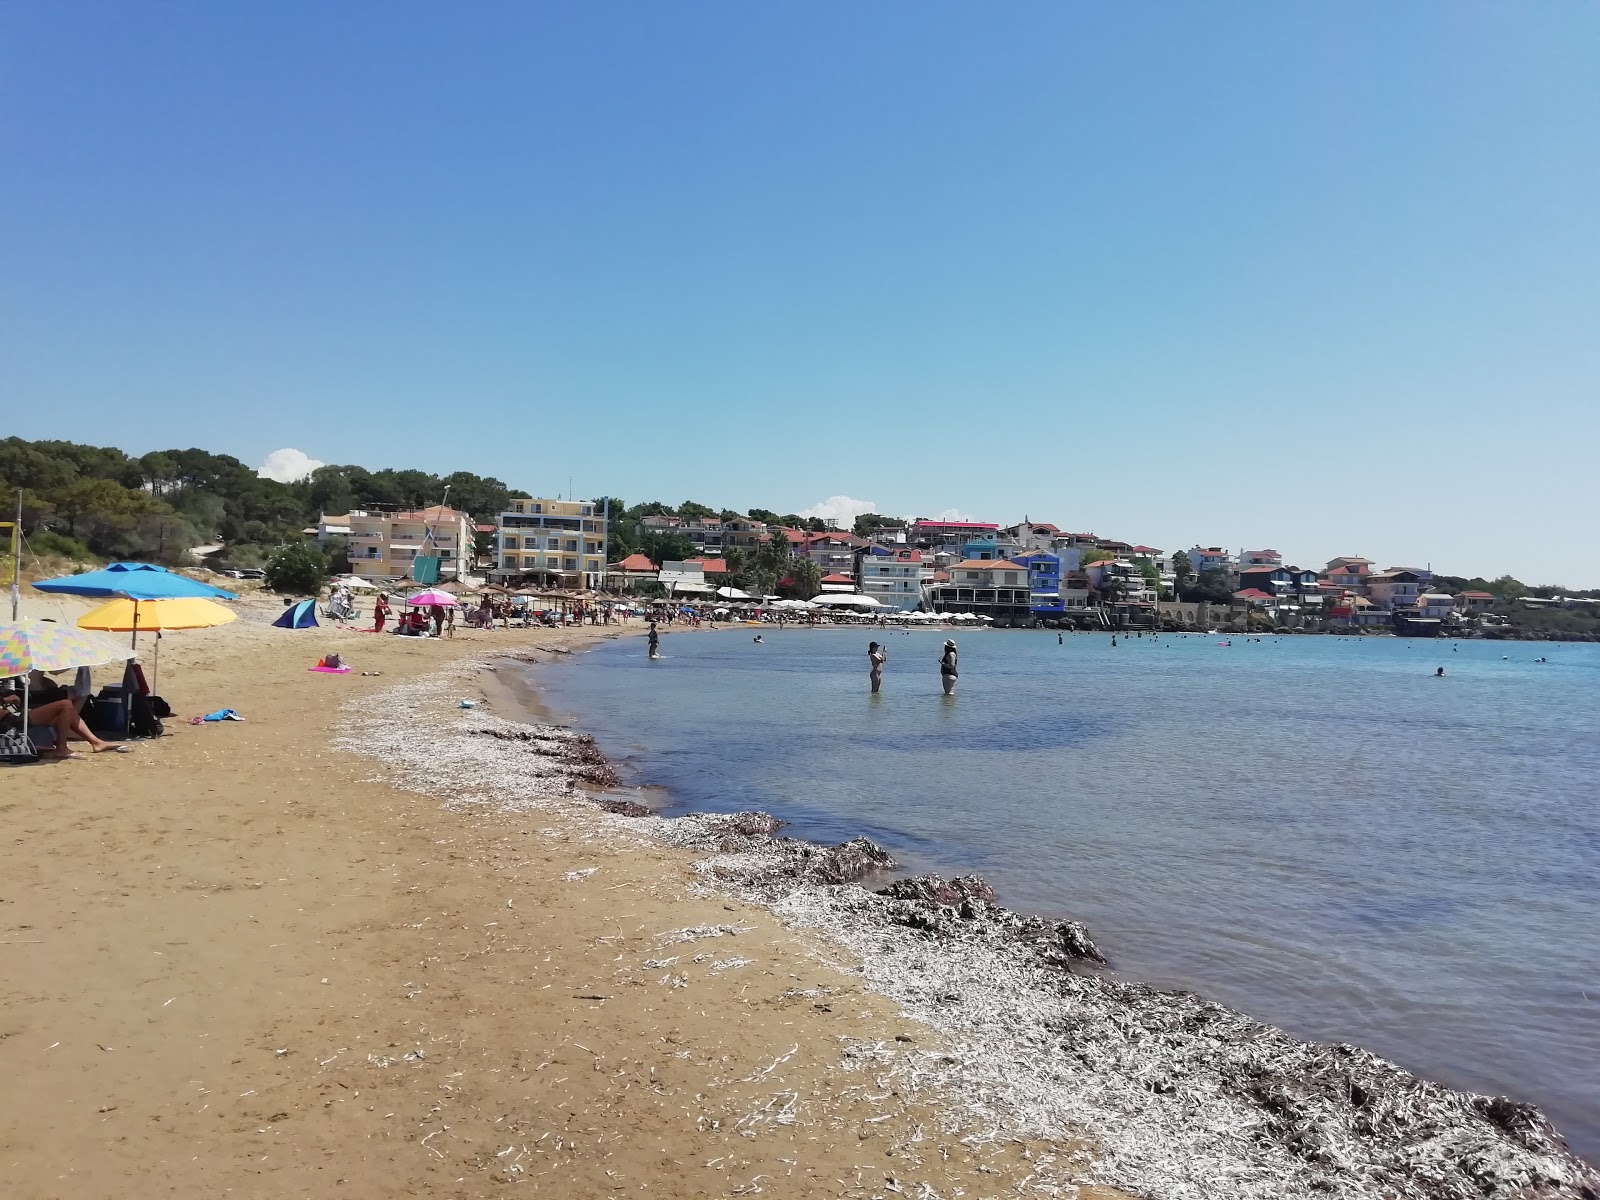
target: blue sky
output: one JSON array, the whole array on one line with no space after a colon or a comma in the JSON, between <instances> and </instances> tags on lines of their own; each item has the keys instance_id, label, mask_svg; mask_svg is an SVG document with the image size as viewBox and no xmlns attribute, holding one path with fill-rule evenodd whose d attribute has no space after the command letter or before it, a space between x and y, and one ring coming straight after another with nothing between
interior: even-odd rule
<instances>
[{"instance_id":1,"label":"blue sky","mask_svg":"<svg viewBox=\"0 0 1600 1200\"><path fill-rule=\"evenodd\" d=\"M62 4L7 7L0 42L2 432L148 448L194 444L256 463L287 447L320 461L475 470L542 494L563 491L800 510L839 495L891 512L1036 519L1161 546L1270 546L1317 564L1335 554L1600 586L1593 494L1600 413L1600 7L1585 3L1225 3L1206 5L808 3Z\"/></svg>"}]
</instances>

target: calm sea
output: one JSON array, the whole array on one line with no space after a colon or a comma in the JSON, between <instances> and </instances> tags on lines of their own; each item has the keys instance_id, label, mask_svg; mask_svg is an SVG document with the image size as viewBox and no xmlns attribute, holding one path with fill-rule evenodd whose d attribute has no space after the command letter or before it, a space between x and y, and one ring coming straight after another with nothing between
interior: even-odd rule
<instances>
[{"instance_id":1,"label":"calm sea","mask_svg":"<svg viewBox=\"0 0 1600 1200\"><path fill-rule=\"evenodd\" d=\"M623 639L540 675L556 708L591 730L631 784L661 788L674 810L767 808L792 822L791 833L825 841L867 833L917 870L982 872L1012 907L1082 918L1121 971L1154 982L1191 987L1309 1038L1357 1042L1432 1078L1538 1102L1583 1155L1600 1155L1600 646L1305 637L1219 644L1216 637L1121 638L1036 631L963 633L958 695L940 697L935 663L944 634L765 630L763 646L748 631L663 637L663 660L647 662L642 639ZM871 635L890 648L883 693L868 695L865 649Z\"/></svg>"}]
</instances>

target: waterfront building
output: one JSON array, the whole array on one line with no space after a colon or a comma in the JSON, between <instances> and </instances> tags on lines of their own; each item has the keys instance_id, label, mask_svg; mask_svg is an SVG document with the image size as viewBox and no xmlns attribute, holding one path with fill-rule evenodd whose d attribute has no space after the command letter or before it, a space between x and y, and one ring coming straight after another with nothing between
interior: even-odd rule
<instances>
[{"instance_id":1,"label":"waterfront building","mask_svg":"<svg viewBox=\"0 0 1600 1200\"><path fill-rule=\"evenodd\" d=\"M1367 594L1373 602L1386 611L1398 609L1410 610L1414 608L1423 588L1422 582L1416 573L1402 569L1391 569L1367 576Z\"/></svg>"},{"instance_id":2,"label":"waterfront building","mask_svg":"<svg viewBox=\"0 0 1600 1200\"><path fill-rule=\"evenodd\" d=\"M1360 593L1365 591L1367 580L1371 573L1372 561L1356 556L1347 556L1328 560L1321 577L1340 587L1353 589Z\"/></svg>"},{"instance_id":3,"label":"waterfront building","mask_svg":"<svg viewBox=\"0 0 1600 1200\"><path fill-rule=\"evenodd\" d=\"M608 523L605 514L591 502L541 498L520 498L509 501L510 508L497 516L497 568L490 577L500 581L522 579L548 586L576 589L601 587L604 581Z\"/></svg>"},{"instance_id":4,"label":"waterfront building","mask_svg":"<svg viewBox=\"0 0 1600 1200\"><path fill-rule=\"evenodd\" d=\"M960 547L960 561L976 560L981 561L997 560L1005 556L1001 555L998 536L980 534L967 539Z\"/></svg>"},{"instance_id":5,"label":"waterfront building","mask_svg":"<svg viewBox=\"0 0 1600 1200\"><path fill-rule=\"evenodd\" d=\"M848 573L837 572L820 577L820 590L825 593L846 594L855 594L857 590L855 578Z\"/></svg>"},{"instance_id":6,"label":"waterfront building","mask_svg":"<svg viewBox=\"0 0 1600 1200\"><path fill-rule=\"evenodd\" d=\"M859 590L861 594L873 597L886 607L907 611L915 610L922 601L924 585L933 574L932 565L918 549L899 547L892 550L881 547L874 547L860 557L858 569Z\"/></svg>"},{"instance_id":7,"label":"waterfront building","mask_svg":"<svg viewBox=\"0 0 1600 1200\"><path fill-rule=\"evenodd\" d=\"M1453 597L1448 594L1424 590L1417 598L1414 611L1417 616L1445 619L1455 615L1455 602Z\"/></svg>"},{"instance_id":8,"label":"waterfront building","mask_svg":"<svg viewBox=\"0 0 1600 1200\"><path fill-rule=\"evenodd\" d=\"M615 590L634 590L640 583L657 581L659 570L655 563L642 553L633 553L608 567L608 586Z\"/></svg>"},{"instance_id":9,"label":"waterfront building","mask_svg":"<svg viewBox=\"0 0 1600 1200\"><path fill-rule=\"evenodd\" d=\"M1027 566L1007 560L967 560L952 564L947 582L930 581L925 590L925 604L932 611L943 613L970 612L995 618L997 624L1030 624L1033 620Z\"/></svg>"},{"instance_id":10,"label":"waterfront building","mask_svg":"<svg viewBox=\"0 0 1600 1200\"><path fill-rule=\"evenodd\" d=\"M394 582L416 578L417 558L438 557L438 573L423 581L458 579L470 570L474 551L473 526L467 514L442 505L417 510L353 512L346 515L348 555L353 575L374 582ZM337 518L323 518L323 523L337 525Z\"/></svg>"},{"instance_id":11,"label":"waterfront building","mask_svg":"<svg viewBox=\"0 0 1600 1200\"><path fill-rule=\"evenodd\" d=\"M1234 567L1232 556L1220 547L1203 547L1196 545L1187 552L1193 569L1196 574L1210 570L1220 570L1227 576L1231 577Z\"/></svg>"},{"instance_id":12,"label":"waterfront building","mask_svg":"<svg viewBox=\"0 0 1600 1200\"><path fill-rule=\"evenodd\" d=\"M677 598L707 596L715 593L716 585L707 579L701 562L669 560L662 563L657 578L669 597Z\"/></svg>"},{"instance_id":13,"label":"waterfront building","mask_svg":"<svg viewBox=\"0 0 1600 1200\"><path fill-rule=\"evenodd\" d=\"M920 548L931 549L940 547L955 548L974 538L995 537L1000 527L995 523L964 521L950 521L934 519L920 519L912 523L909 540Z\"/></svg>"},{"instance_id":14,"label":"waterfront building","mask_svg":"<svg viewBox=\"0 0 1600 1200\"><path fill-rule=\"evenodd\" d=\"M850 574L854 569L855 559L859 551L866 550L872 544L853 534L834 531L806 534L805 539L798 553L814 562L823 574Z\"/></svg>"},{"instance_id":15,"label":"waterfront building","mask_svg":"<svg viewBox=\"0 0 1600 1200\"><path fill-rule=\"evenodd\" d=\"M1283 562L1281 553L1272 549L1262 550L1241 550L1238 555L1237 562L1241 572L1247 568L1263 566L1281 566Z\"/></svg>"},{"instance_id":16,"label":"waterfront building","mask_svg":"<svg viewBox=\"0 0 1600 1200\"><path fill-rule=\"evenodd\" d=\"M1467 590L1460 593L1455 597L1461 609L1468 612L1481 612L1490 609L1498 599L1493 593Z\"/></svg>"}]
</instances>

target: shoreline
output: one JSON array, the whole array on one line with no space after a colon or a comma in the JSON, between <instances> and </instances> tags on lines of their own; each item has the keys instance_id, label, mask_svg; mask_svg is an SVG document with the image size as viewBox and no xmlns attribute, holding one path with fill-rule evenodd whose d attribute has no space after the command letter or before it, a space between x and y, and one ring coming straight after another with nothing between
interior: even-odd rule
<instances>
[{"instance_id":1,"label":"shoreline","mask_svg":"<svg viewBox=\"0 0 1600 1200\"><path fill-rule=\"evenodd\" d=\"M940 1087L956 1096L989 1098L967 1108L1012 1136L1049 1139L1090 1135L1102 1147L1093 1171L1075 1178L1110 1183L1142 1194L1201 1195L1214 1185L1233 1195L1589 1196L1600 1176L1574 1156L1534 1106L1450 1089L1423 1079L1356 1046L1310 1043L1190 992L1163 989L1097 972L1098 952L1081 924L1020 914L994 903L994 893L980 877L912 876L881 886L897 865L887 850L859 838L829 848L775 836L782 823L765 812L665 817L643 809L628 816L662 824L645 836L702 855L694 865L707 887L768 908L793 928L814 931L852 954L869 986L961 1049L940 1074Z\"/></svg>"}]
</instances>

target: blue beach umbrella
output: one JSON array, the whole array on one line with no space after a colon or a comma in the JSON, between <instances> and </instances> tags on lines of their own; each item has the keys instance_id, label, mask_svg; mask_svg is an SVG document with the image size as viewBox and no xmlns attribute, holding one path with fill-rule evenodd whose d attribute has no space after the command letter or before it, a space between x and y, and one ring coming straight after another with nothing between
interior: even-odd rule
<instances>
[{"instance_id":1,"label":"blue beach umbrella","mask_svg":"<svg viewBox=\"0 0 1600 1200\"><path fill-rule=\"evenodd\" d=\"M239 599L236 595L211 585L197 581L157 565L133 562L117 562L99 570L36 582L32 586L41 591L96 597L124 597L136 601L132 645L137 647L138 627L138 602L142 601L197 597Z\"/></svg>"},{"instance_id":2,"label":"blue beach umbrella","mask_svg":"<svg viewBox=\"0 0 1600 1200\"><path fill-rule=\"evenodd\" d=\"M136 601L193 597L219 597L237 600L237 595L211 585L197 581L157 565L140 563L118 562L99 570L37 582L32 585L40 591L99 597L125 597Z\"/></svg>"}]
</instances>

